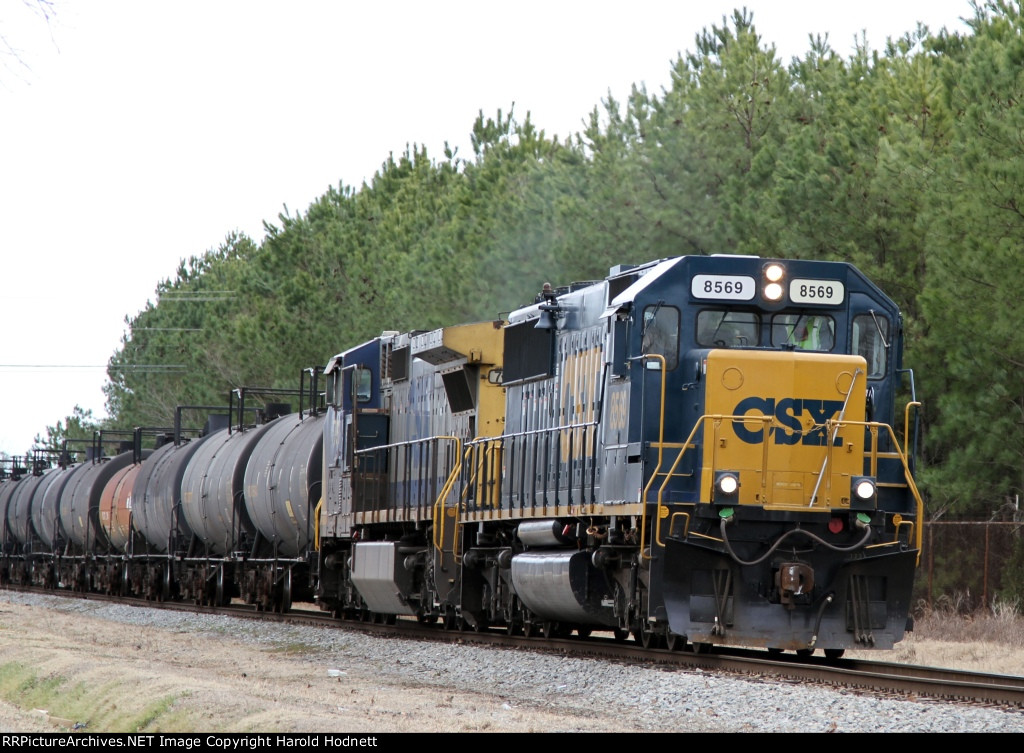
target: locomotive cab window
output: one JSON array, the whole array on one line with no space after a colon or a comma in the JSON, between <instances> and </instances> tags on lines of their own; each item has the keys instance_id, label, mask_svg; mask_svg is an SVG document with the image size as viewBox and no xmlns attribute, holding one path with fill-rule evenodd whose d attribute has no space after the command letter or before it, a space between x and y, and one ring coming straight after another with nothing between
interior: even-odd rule
<instances>
[{"instance_id":1,"label":"locomotive cab window","mask_svg":"<svg viewBox=\"0 0 1024 753\"><path fill-rule=\"evenodd\" d=\"M759 317L754 312L710 310L703 310L697 316L697 344L706 347L742 347L758 345Z\"/></svg>"},{"instance_id":2,"label":"locomotive cab window","mask_svg":"<svg viewBox=\"0 0 1024 753\"><path fill-rule=\"evenodd\" d=\"M327 401L328 405L337 407L342 405L343 395L342 391L343 385L343 381L340 377L341 373L340 370L333 370L328 375L328 381L326 389Z\"/></svg>"},{"instance_id":3,"label":"locomotive cab window","mask_svg":"<svg viewBox=\"0 0 1024 753\"><path fill-rule=\"evenodd\" d=\"M835 344L835 320L830 316L817 313L812 314L804 313L802 314L777 314L772 320L772 346L777 347L786 347L799 350L832 351Z\"/></svg>"},{"instance_id":4,"label":"locomotive cab window","mask_svg":"<svg viewBox=\"0 0 1024 753\"><path fill-rule=\"evenodd\" d=\"M372 371L363 367L355 367L353 370L344 372L346 374L347 398L355 402L362 403L367 402L371 399L372 393ZM347 400L345 404L347 408L350 404Z\"/></svg>"},{"instance_id":5,"label":"locomotive cab window","mask_svg":"<svg viewBox=\"0 0 1024 753\"><path fill-rule=\"evenodd\" d=\"M889 320L879 314L862 314L854 317L852 325L852 352L862 356L866 359L869 378L878 378L885 375L887 362L887 346L890 339L889 334Z\"/></svg>"},{"instance_id":6,"label":"locomotive cab window","mask_svg":"<svg viewBox=\"0 0 1024 753\"><path fill-rule=\"evenodd\" d=\"M354 375L354 393L358 402L366 402L370 400L372 393L372 373L369 369L357 368Z\"/></svg>"},{"instance_id":7,"label":"locomotive cab window","mask_svg":"<svg viewBox=\"0 0 1024 753\"><path fill-rule=\"evenodd\" d=\"M643 313L642 354L656 354L664 357L667 371L675 368L678 362L680 313L678 308L659 303L645 308ZM657 368L657 363L652 361L648 363L648 368Z\"/></svg>"}]
</instances>

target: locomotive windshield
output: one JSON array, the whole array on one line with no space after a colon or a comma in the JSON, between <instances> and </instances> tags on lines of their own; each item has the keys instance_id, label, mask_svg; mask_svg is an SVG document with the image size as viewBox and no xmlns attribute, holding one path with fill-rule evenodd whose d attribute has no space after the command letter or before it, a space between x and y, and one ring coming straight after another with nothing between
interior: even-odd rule
<instances>
[{"instance_id":1,"label":"locomotive windshield","mask_svg":"<svg viewBox=\"0 0 1024 753\"><path fill-rule=\"evenodd\" d=\"M660 303L645 308L643 318L642 352L646 354L656 354L664 356L667 370L674 369L678 361L680 312L678 308ZM656 362L649 363L650 368L656 367Z\"/></svg>"},{"instance_id":2,"label":"locomotive windshield","mask_svg":"<svg viewBox=\"0 0 1024 753\"><path fill-rule=\"evenodd\" d=\"M740 311L704 310L699 313L697 319L697 343L705 347L741 347L758 345L759 316L755 313Z\"/></svg>"},{"instance_id":3,"label":"locomotive windshield","mask_svg":"<svg viewBox=\"0 0 1024 753\"><path fill-rule=\"evenodd\" d=\"M831 351L835 344L835 321L831 316L820 314L789 314L775 315L772 320L772 345L776 347L788 347L800 350Z\"/></svg>"},{"instance_id":4,"label":"locomotive windshield","mask_svg":"<svg viewBox=\"0 0 1024 753\"><path fill-rule=\"evenodd\" d=\"M867 363L869 378L876 378L884 376L886 372L887 346L889 339L889 319L872 314L855 315L852 326L852 346L853 352L864 357Z\"/></svg>"}]
</instances>

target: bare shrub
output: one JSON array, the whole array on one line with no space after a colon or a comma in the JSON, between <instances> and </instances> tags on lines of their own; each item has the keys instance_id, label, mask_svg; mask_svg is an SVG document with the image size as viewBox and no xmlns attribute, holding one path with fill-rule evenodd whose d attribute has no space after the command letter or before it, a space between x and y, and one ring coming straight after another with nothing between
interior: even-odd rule
<instances>
[{"instance_id":1,"label":"bare shrub","mask_svg":"<svg viewBox=\"0 0 1024 753\"><path fill-rule=\"evenodd\" d=\"M1021 615L1019 603L1012 599L993 599L989 609L969 609L971 602L969 592L952 596L943 596L931 606L921 602L915 611L914 634L917 639L971 643L978 642L991 642L1016 647L1024 647L1024 619Z\"/></svg>"}]
</instances>

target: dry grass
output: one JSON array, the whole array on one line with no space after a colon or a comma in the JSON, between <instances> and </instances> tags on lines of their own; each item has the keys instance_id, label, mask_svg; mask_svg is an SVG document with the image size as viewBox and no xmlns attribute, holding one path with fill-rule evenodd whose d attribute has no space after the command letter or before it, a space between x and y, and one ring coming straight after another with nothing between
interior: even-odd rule
<instances>
[{"instance_id":1,"label":"dry grass","mask_svg":"<svg viewBox=\"0 0 1024 753\"><path fill-rule=\"evenodd\" d=\"M890 652L847 651L846 657L951 668L1005 675L1024 676L1024 616L1016 603L995 601L988 609L968 611L965 606L970 599L944 597L930 606L921 603L915 611L914 629Z\"/></svg>"},{"instance_id":2,"label":"dry grass","mask_svg":"<svg viewBox=\"0 0 1024 753\"><path fill-rule=\"evenodd\" d=\"M921 605L915 612L914 636L920 640L951 641L961 643L995 643L1011 648L1024 648L1024 618L1018 603L995 599L988 609L966 612L962 606L970 600L964 598L944 596L931 606Z\"/></svg>"}]
</instances>

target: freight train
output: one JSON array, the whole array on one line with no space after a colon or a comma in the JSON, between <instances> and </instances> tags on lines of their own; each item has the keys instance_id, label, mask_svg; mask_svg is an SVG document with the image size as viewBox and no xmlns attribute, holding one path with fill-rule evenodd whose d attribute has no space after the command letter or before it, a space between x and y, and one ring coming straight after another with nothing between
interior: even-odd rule
<instances>
[{"instance_id":1,"label":"freight train","mask_svg":"<svg viewBox=\"0 0 1024 753\"><path fill-rule=\"evenodd\" d=\"M388 331L301 373L297 411L272 391L233 389L225 406L181 406L169 430L137 429L115 453L101 432L87 447L12 464L0 486L3 538L0 581L223 605L237 600L276 612L306 600L339 617L386 622L402 617L457 630L499 630L543 638L604 632L648 646L703 651L726 645L841 656L846 649L891 649L912 627L910 597L921 554L923 504L914 480L919 408L911 371L902 367L903 321L896 303L848 263L706 254L613 267L604 279L543 288L533 301L499 318L426 331ZM209 411L202 429L184 430L181 416L199 407Z\"/></svg>"}]
</instances>

